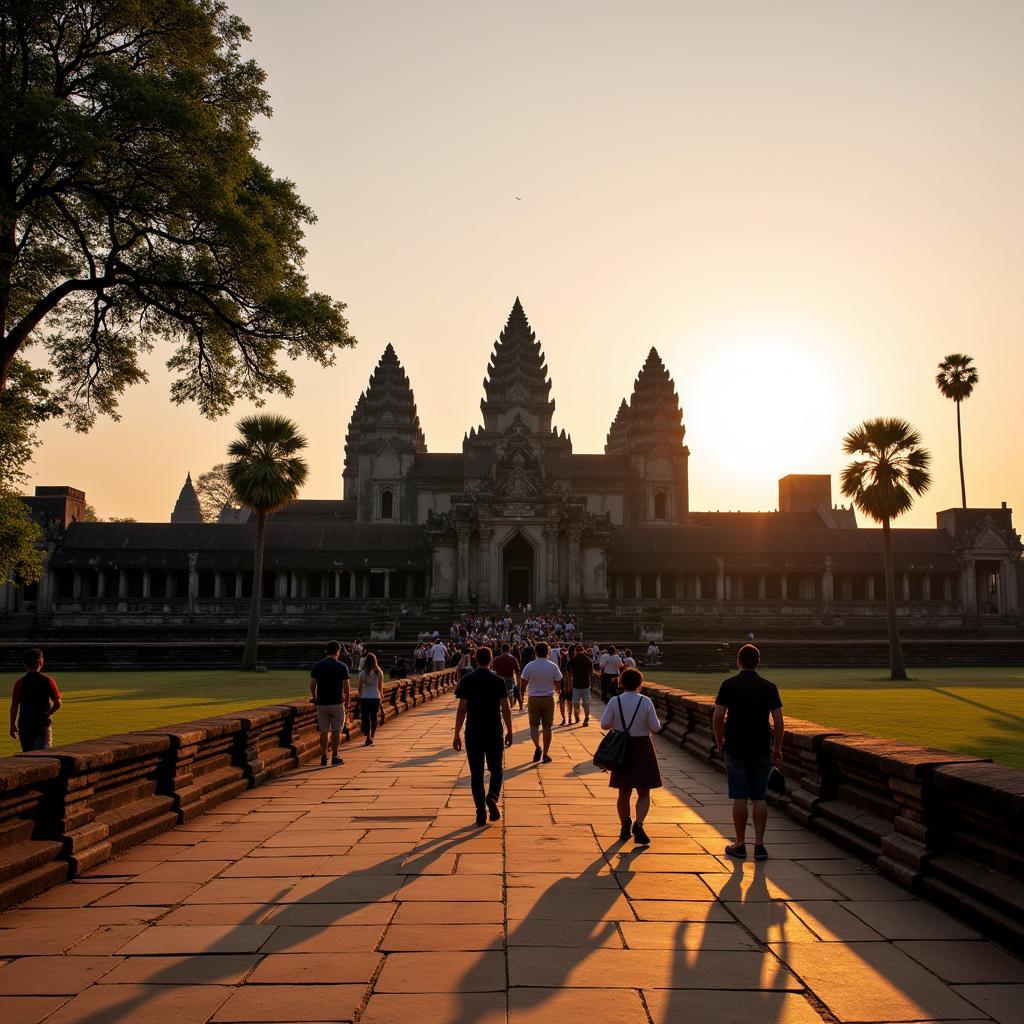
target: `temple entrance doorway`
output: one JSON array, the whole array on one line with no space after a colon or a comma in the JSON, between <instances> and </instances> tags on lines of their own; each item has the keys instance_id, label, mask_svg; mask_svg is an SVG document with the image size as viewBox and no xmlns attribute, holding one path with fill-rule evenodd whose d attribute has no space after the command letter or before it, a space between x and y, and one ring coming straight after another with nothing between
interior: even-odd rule
<instances>
[{"instance_id":1,"label":"temple entrance doorway","mask_svg":"<svg viewBox=\"0 0 1024 1024\"><path fill-rule=\"evenodd\" d=\"M502 549L502 564L504 584L504 602L514 607L533 603L534 565L535 556L533 546L518 532Z\"/></svg>"}]
</instances>

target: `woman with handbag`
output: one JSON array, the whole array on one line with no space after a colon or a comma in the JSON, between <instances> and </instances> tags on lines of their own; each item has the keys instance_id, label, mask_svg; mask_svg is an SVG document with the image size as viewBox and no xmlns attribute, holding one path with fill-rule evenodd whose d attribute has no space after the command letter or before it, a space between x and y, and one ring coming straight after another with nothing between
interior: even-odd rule
<instances>
[{"instance_id":1,"label":"woman with handbag","mask_svg":"<svg viewBox=\"0 0 1024 1024\"><path fill-rule=\"evenodd\" d=\"M650 699L639 692L643 682L643 675L638 669L631 668L624 670L619 678L620 692L609 701L602 716L601 728L624 732L628 737L620 760L614 761L608 786L619 790L617 809L621 826L619 839L626 840L631 834L638 845L647 845L652 842L642 826L650 807L650 790L663 784L652 735L660 732L662 727L655 708ZM630 817L631 796L635 788L637 795L634 822Z\"/></svg>"}]
</instances>

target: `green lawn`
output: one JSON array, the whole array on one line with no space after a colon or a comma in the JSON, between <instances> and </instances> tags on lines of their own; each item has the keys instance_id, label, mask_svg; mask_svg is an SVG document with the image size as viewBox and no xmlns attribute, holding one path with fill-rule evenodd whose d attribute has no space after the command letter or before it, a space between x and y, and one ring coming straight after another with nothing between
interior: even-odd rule
<instances>
[{"instance_id":1,"label":"green lawn","mask_svg":"<svg viewBox=\"0 0 1024 1024\"><path fill-rule=\"evenodd\" d=\"M911 681L894 684L882 669L779 669L764 673L780 687L786 713L815 723L992 759L1019 768L1024 768L1024 669L985 668L910 669ZM715 695L721 679L714 674L649 670L648 679L693 692Z\"/></svg>"},{"instance_id":2,"label":"green lawn","mask_svg":"<svg viewBox=\"0 0 1024 1024\"><path fill-rule=\"evenodd\" d=\"M231 711L308 697L309 678L306 672L282 670L256 674L223 670L217 671L68 672L55 676L65 704L54 718L54 742L60 744L189 721ZM5 719L0 748L0 755L7 755L21 749L9 736ZM11 673L4 681L6 701L16 675Z\"/></svg>"}]
</instances>

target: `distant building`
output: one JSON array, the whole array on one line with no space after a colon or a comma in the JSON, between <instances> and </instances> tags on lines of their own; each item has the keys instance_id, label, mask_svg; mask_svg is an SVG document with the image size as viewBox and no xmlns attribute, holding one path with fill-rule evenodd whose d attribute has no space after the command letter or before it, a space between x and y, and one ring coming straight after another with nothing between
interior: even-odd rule
<instances>
[{"instance_id":1,"label":"distant building","mask_svg":"<svg viewBox=\"0 0 1024 1024\"><path fill-rule=\"evenodd\" d=\"M808 626L885 628L882 532L859 528L852 509L833 506L828 475L791 475L780 480L778 512L692 512L683 417L674 382L653 347L609 428L604 454L575 454L570 437L553 426L554 404L543 353L517 298L490 358L483 384L482 424L465 435L460 453L429 453L409 380L389 343L356 405L346 433L340 498L299 501L270 519L262 589L269 621L299 625L334 622L341 610L379 613L389 607L438 618L455 609L527 604L676 622L709 629ZM57 624L94 621L164 623L244 621L250 589L253 528L244 512L227 511L217 523L203 524L191 478L187 478L169 524L71 524L49 558L47 585L35 611ZM900 619L923 627L1020 626L1021 543L1006 507L941 511L936 528L893 530Z\"/></svg>"}]
</instances>

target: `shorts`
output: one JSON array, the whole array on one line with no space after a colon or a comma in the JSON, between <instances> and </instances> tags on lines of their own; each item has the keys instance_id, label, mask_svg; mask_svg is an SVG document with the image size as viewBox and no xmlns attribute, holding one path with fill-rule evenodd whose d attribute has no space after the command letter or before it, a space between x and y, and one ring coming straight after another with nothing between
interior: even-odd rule
<instances>
[{"instance_id":1,"label":"shorts","mask_svg":"<svg viewBox=\"0 0 1024 1024\"><path fill-rule=\"evenodd\" d=\"M585 708L589 709L591 700L591 692L589 688L573 688L572 693L572 701L575 706L582 704Z\"/></svg>"},{"instance_id":2,"label":"shorts","mask_svg":"<svg viewBox=\"0 0 1024 1024\"><path fill-rule=\"evenodd\" d=\"M548 733L551 729L553 724L554 706L554 695L534 696L528 698L528 719L531 730L541 726Z\"/></svg>"},{"instance_id":3,"label":"shorts","mask_svg":"<svg viewBox=\"0 0 1024 1024\"><path fill-rule=\"evenodd\" d=\"M445 667L445 661L432 661L432 671L437 672L442 671Z\"/></svg>"},{"instance_id":4,"label":"shorts","mask_svg":"<svg viewBox=\"0 0 1024 1024\"><path fill-rule=\"evenodd\" d=\"M343 713L341 704L316 706L317 722L317 730L321 733L328 733L339 734L342 730L345 723L345 717Z\"/></svg>"},{"instance_id":5,"label":"shorts","mask_svg":"<svg viewBox=\"0 0 1024 1024\"><path fill-rule=\"evenodd\" d=\"M747 759L735 758L726 753L725 760L728 788L728 796L732 799L740 799L758 801L766 801L767 783L772 764L771 758Z\"/></svg>"},{"instance_id":6,"label":"shorts","mask_svg":"<svg viewBox=\"0 0 1024 1024\"><path fill-rule=\"evenodd\" d=\"M19 737L22 751L25 752L39 750L49 750L52 746L52 728L48 727L27 733L19 727Z\"/></svg>"}]
</instances>

